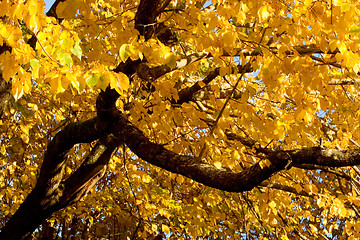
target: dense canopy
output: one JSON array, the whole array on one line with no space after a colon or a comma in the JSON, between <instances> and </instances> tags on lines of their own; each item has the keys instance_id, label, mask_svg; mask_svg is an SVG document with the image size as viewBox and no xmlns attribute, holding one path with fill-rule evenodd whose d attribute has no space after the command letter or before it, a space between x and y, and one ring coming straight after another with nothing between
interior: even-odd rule
<instances>
[{"instance_id":1,"label":"dense canopy","mask_svg":"<svg viewBox=\"0 0 360 240\"><path fill-rule=\"evenodd\" d=\"M44 12L44 2L40 0L1 0L0 8L0 239L123 239L283 239L358 239L360 235L360 184L359 87L360 2L355 0L241 0L56 0L48 12Z\"/></svg>"}]
</instances>

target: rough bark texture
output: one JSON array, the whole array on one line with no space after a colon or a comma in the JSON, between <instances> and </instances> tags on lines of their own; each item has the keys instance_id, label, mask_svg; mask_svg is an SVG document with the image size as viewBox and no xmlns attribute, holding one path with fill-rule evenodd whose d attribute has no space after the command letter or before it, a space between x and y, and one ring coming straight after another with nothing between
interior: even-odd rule
<instances>
[{"instance_id":1,"label":"rough bark texture","mask_svg":"<svg viewBox=\"0 0 360 240\"><path fill-rule=\"evenodd\" d=\"M0 239L22 239L32 232L47 218L56 211L78 200L89 191L104 172L103 170L110 158L113 151L118 145L116 137L107 136L106 123L102 122L97 117L82 123L72 123L67 126L55 136L48 146L37 182L34 188L17 211L2 229L0 233ZM65 157L68 151L77 143L91 142L99 138L100 140L79 168L68 180L63 179L64 175Z\"/></svg>"},{"instance_id":2,"label":"rough bark texture","mask_svg":"<svg viewBox=\"0 0 360 240\"><path fill-rule=\"evenodd\" d=\"M207 163L201 159L195 157L180 155L166 149L162 145L151 142L140 130L133 125L122 115L119 118L119 124L114 125L114 134L123 137L126 144L137 156L150 163L174 173L177 173L190 178L211 187L231 192L241 192L250 190L257 185L270 177L275 173L283 169L288 164L287 160L273 156L271 158L272 164L268 167L261 167L258 163L250 167L245 169L241 172L237 173L224 168L218 168L213 165Z\"/></svg>"},{"instance_id":3,"label":"rough bark texture","mask_svg":"<svg viewBox=\"0 0 360 240\"><path fill-rule=\"evenodd\" d=\"M135 17L135 27L139 32L139 33L145 37L145 39L149 39L157 32L159 24L156 24L156 18L158 17L171 1L171 0L155 0L151 1L141 1L139 5L137 13Z\"/></svg>"}]
</instances>

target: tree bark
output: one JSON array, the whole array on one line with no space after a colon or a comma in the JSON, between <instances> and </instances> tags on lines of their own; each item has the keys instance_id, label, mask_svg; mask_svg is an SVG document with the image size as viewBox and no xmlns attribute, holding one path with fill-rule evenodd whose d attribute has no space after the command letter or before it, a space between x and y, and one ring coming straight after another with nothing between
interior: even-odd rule
<instances>
[{"instance_id":1,"label":"tree bark","mask_svg":"<svg viewBox=\"0 0 360 240\"><path fill-rule=\"evenodd\" d=\"M98 116L92 119L81 123L71 123L58 133L48 145L38 179L37 183L20 207L1 230L0 235L0 239L24 239L30 234L46 219L53 213L81 199L105 173L106 166L116 148L120 144L119 139L110 134L108 130L110 126L108 122L101 121ZM100 138L100 139L87 157L77 170L67 179L63 179L66 156L67 152L77 143L91 142Z\"/></svg>"}]
</instances>

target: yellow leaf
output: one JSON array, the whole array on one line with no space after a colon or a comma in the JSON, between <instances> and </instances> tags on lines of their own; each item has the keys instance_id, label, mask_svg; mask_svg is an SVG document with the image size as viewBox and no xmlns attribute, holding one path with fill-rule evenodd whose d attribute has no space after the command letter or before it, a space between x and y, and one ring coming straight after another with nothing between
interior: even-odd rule
<instances>
[{"instance_id":1,"label":"yellow leaf","mask_svg":"<svg viewBox=\"0 0 360 240\"><path fill-rule=\"evenodd\" d=\"M84 0L70 0L66 1L63 1L59 3L56 9L56 14L57 12L58 17L63 18L69 18L74 17L77 12L81 6L83 1Z\"/></svg>"},{"instance_id":2,"label":"yellow leaf","mask_svg":"<svg viewBox=\"0 0 360 240\"><path fill-rule=\"evenodd\" d=\"M294 186L297 192L300 193L303 189L301 185L299 184L295 184L295 186Z\"/></svg>"},{"instance_id":3,"label":"yellow leaf","mask_svg":"<svg viewBox=\"0 0 360 240\"><path fill-rule=\"evenodd\" d=\"M233 157L235 160L239 160L241 158L239 152L236 150L234 150L233 153Z\"/></svg>"},{"instance_id":4,"label":"yellow leaf","mask_svg":"<svg viewBox=\"0 0 360 240\"><path fill-rule=\"evenodd\" d=\"M240 102L244 103L249 99L250 95L249 91L245 91L241 94L240 101Z\"/></svg>"},{"instance_id":5,"label":"yellow leaf","mask_svg":"<svg viewBox=\"0 0 360 240\"><path fill-rule=\"evenodd\" d=\"M5 185L5 181L4 176L0 176L0 187L3 187Z\"/></svg>"},{"instance_id":6,"label":"yellow leaf","mask_svg":"<svg viewBox=\"0 0 360 240\"><path fill-rule=\"evenodd\" d=\"M273 11L272 7L268 5L265 5L261 7L258 11L258 15L261 21L266 21L272 13Z\"/></svg>"},{"instance_id":7,"label":"yellow leaf","mask_svg":"<svg viewBox=\"0 0 360 240\"><path fill-rule=\"evenodd\" d=\"M67 2L66 1L63 1L59 2L59 3L56 8L56 12L58 17L65 17L64 13L63 13L65 10L67 6Z\"/></svg>"},{"instance_id":8,"label":"yellow leaf","mask_svg":"<svg viewBox=\"0 0 360 240\"><path fill-rule=\"evenodd\" d=\"M326 201L327 202L325 198L321 197L317 199L317 204L320 208L326 205Z\"/></svg>"},{"instance_id":9,"label":"yellow leaf","mask_svg":"<svg viewBox=\"0 0 360 240\"><path fill-rule=\"evenodd\" d=\"M236 42L237 36L236 32L228 31L224 33L222 37L223 39L223 43L224 41L225 46L230 46L235 44Z\"/></svg>"},{"instance_id":10,"label":"yellow leaf","mask_svg":"<svg viewBox=\"0 0 360 240\"><path fill-rule=\"evenodd\" d=\"M341 53L346 53L347 51L347 46L342 42L338 42L337 46Z\"/></svg>"},{"instance_id":11,"label":"yellow leaf","mask_svg":"<svg viewBox=\"0 0 360 240\"><path fill-rule=\"evenodd\" d=\"M148 175L145 175L145 173L142 177L143 182L146 183L150 183L151 179L152 178Z\"/></svg>"},{"instance_id":12,"label":"yellow leaf","mask_svg":"<svg viewBox=\"0 0 360 240\"><path fill-rule=\"evenodd\" d=\"M305 0L304 3L305 6L308 7L312 4L312 0Z\"/></svg>"},{"instance_id":13,"label":"yellow leaf","mask_svg":"<svg viewBox=\"0 0 360 240\"><path fill-rule=\"evenodd\" d=\"M272 201L268 204L270 208L275 209L276 207L276 203L273 201Z\"/></svg>"},{"instance_id":14,"label":"yellow leaf","mask_svg":"<svg viewBox=\"0 0 360 240\"><path fill-rule=\"evenodd\" d=\"M108 72L105 73L101 76L100 77L98 81L97 82L97 87L103 90L104 92L105 90L110 83L112 78L114 78L113 75Z\"/></svg>"},{"instance_id":15,"label":"yellow leaf","mask_svg":"<svg viewBox=\"0 0 360 240\"><path fill-rule=\"evenodd\" d=\"M214 163L215 168L216 167L217 168L221 168L221 162L217 161Z\"/></svg>"},{"instance_id":16,"label":"yellow leaf","mask_svg":"<svg viewBox=\"0 0 360 240\"><path fill-rule=\"evenodd\" d=\"M162 231L166 233L167 234L169 234L170 230L168 226L163 224L162 227Z\"/></svg>"},{"instance_id":17,"label":"yellow leaf","mask_svg":"<svg viewBox=\"0 0 360 240\"><path fill-rule=\"evenodd\" d=\"M25 174L23 174L20 179L23 183L27 182L28 180L28 176Z\"/></svg>"},{"instance_id":18,"label":"yellow leaf","mask_svg":"<svg viewBox=\"0 0 360 240\"><path fill-rule=\"evenodd\" d=\"M343 61L344 57L342 53L336 53L335 57L336 61L341 63Z\"/></svg>"},{"instance_id":19,"label":"yellow leaf","mask_svg":"<svg viewBox=\"0 0 360 240\"><path fill-rule=\"evenodd\" d=\"M7 82L18 72L20 71L20 66L13 57L14 56L11 56L9 52L6 51L5 53L1 55L1 58L3 59L0 60L3 66L4 66L4 70L2 71L3 77Z\"/></svg>"},{"instance_id":20,"label":"yellow leaf","mask_svg":"<svg viewBox=\"0 0 360 240\"><path fill-rule=\"evenodd\" d=\"M53 92L55 93L59 93L65 91L65 90L62 85L61 77L59 76L54 76L54 77L50 79L49 83Z\"/></svg>"},{"instance_id":21,"label":"yellow leaf","mask_svg":"<svg viewBox=\"0 0 360 240\"><path fill-rule=\"evenodd\" d=\"M3 155L7 154L6 153L6 149L4 144L3 143L0 149L0 153Z\"/></svg>"},{"instance_id":22,"label":"yellow leaf","mask_svg":"<svg viewBox=\"0 0 360 240\"><path fill-rule=\"evenodd\" d=\"M10 28L8 25L4 24L0 27L0 35L5 39L9 38L11 34L11 33L10 29L7 28Z\"/></svg>"},{"instance_id":23,"label":"yellow leaf","mask_svg":"<svg viewBox=\"0 0 360 240\"><path fill-rule=\"evenodd\" d=\"M29 136L27 134L23 133L21 134L20 135L21 139L26 143L29 143Z\"/></svg>"},{"instance_id":24,"label":"yellow leaf","mask_svg":"<svg viewBox=\"0 0 360 240\"><path fill-rule=\"evenodd\" d=\"M24 94L23 87L21 83L18 79L13 79L12 92L13 95L15 99L15 101L19 100L23 95Z\"/></svg>"},{"instance_id":25,"label":"yellow leaf","mask_svg":"<svg viewBox=\"0 0 360 240\"><path fill-rule=\"evenodd\" d=\"M176 65L176 58L175 54L174 54L170 52L166 54L165 55L165 61L167 65L171 68L174 68Z\"/></svg>"},{"instance_id":26,"label":"yellow leaf","mask_svg":"<svg viewBox=\"0 0 360 240\"><path fill-rule=\"evenodd\" d=\"M130 56L129 47L128 48L129 44L124 44L120 47L119 54L119 55L122 61L125 62L128 58Z\"/></svg>"},{"instance_id":27,"label":"yellow leaf","mask_svg":"<svg viewBox=\"0 0 360 240\"><path fill-rule=\"evenodd\" d=\"M315 233L319 230L312 224L309 225L312 233Z\"/></svg>"},{"instance_id":28,"label":"yellow leaf","mask_svg":"<svg viewBox=\"0 0 360 240\"><path fill-rule=\"evenodd\" d=\"M262 168L266 167L270 167L271 163L270 161L266 159L267 160L263 160L259 162L260 167Z\"/></svg>"},{"instance_id":29,"label":"yellow leaf","mask_svg":"<svg viewBox=\"0 0 360 240\"><path fill-rule=\"evenodd\" d=\"M313 117L313 116L306 111L304 115L304 119L305 123L310 123L312 121Z\"/></svg>"},{"instance_id":30,"label":"yellow leaf","mask_svg":"<svg viewBox=\"0 0 360 240\"><path fill-rule=\"evenodd\" d=\"M260 168L262 169L267 166L266 165L264 162L264 161L260 161L259 164Z\"/></svg>"},{"instance_id":31,"label":"yellow leaf","mask_svg":"<svg viewBox=\"0 0 360 240\"><path fill-rule=\"evenodd\" d=\"M80 84L79 82L74 75L74 73L72 72L67 72L66 74L66 78L72 85L75 89L80 90Z\"/></svg>"},{"instance_id":32,"label":"yellow leaf","mask_svg":"<svg viewBox=\"0 0 360 240\"><path fill-rule=\"evenodd\" d=\"M123 73L120 72L115 75L115 77L110 77L110 84L111 88L113 88L120 94L124 93L123 92L123 91L127 91L129 87L129 80L127 76Z\"/></svg>"},{"instance_id":33,"label":"yellow leaf","mask_svg":"<svg viewBox=\"0 0 360 240\"><path fill-rule=\"evenodd\" d=\"M334 0L331 2L335 5L333 6L338 6L342 5L343 1L344 0Z\"/></svg>"},{"instance_id":34,"label":"yellow leaf","mask_svg":"<svg viewBox=\"0 0 360 240\"><path fill-rule=\"evenodd\" d=\"M185 180L183 176L179 175L176 177L176 180L178 184L182 184L184 181Z\"/></svg>"},{"instance_id":35,"label":"yellow leaf","mask_svg":"<svg viewBox=\"0 0 360 240\"><path fill-rule=\"evenodd\" d=\"M33 15L30 17L29 24L29 28L35 33L37 33L39 29L38 28L39 24L40 26L39 21L39 17L35 15Z\"/></svg>"}]
</instances>

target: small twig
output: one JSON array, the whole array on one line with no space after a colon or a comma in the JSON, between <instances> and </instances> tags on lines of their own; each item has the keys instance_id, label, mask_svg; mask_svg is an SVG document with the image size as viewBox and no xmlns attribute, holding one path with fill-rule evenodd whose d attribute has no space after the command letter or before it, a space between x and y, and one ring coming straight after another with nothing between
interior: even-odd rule
<instances>
[{"instance_id":1,"label":"small twig","mask_svg":"<svg viewBox=\"0 0 360 240\"><path fill-rule=\"evenodd\" d=\"M331 0L331 10L330 8L331 12L331 20L330 18L331 22L330 20L332 26L333 22L333 1Z\"/></svg>"},{"instance_id":2,"label":"small twig","mask_svg":"<svg viewBox=\"0 0 360 240\"><path fill-rule=\"evenodd\" d=\"M312 55L310 56L311 58L312 59L319 62L324 63L321 65L330 65L338 68L342 68L342 65L336 62L329 62L325 60L322 58L320 58Z\"/></svg>"},{"instance_id":3,"label":"small twig","mask_svg":"<svg viewBox=\"0 0 360 240\"><path fill-rule=\"evenodd\" d=\"M137 199L136 195L134 191L133 185L130 179L128 171L126 164L126 147L124 143L123 145L123 164L125 171L125 176L129 184L130 191L133 196L135 204L134 204L140 216L141 216L141 211L140 213L139 207L136 203Z\"/></svg>"},{"instance_id":4,"label":"small twig","mask_svg":"<svg viewBox=\"0 0 360 240\"><path fill-rule=\"evenodd\" d=\"M246 197L244 193L241 193L242 200L243 199L244 199L246 203L250 209L250 210L253 214L259 223L265 231L265 232L269 232L268 231L265 227L262 220L254 207L251 201Z\"/></svg>"},{"instance_id":5,"label":"small twig","mask_svg":"<svg viewBox=\"0 0 360 240\"><path fill-rule=\"evenodd\" d=\"M345 85L341 85L342 88L345 93L345 94L350 101L353 101L348 94L344 86Z\"/></svg>"},{"instance_id":6,"label":"small twig","mask_svg":"<svg viewBox=\"0 0 360 240\"><path fill-rule=\"evenodd\" d=\"M59 62L52 58L47 52L41 43L37 36L38 35L34 33L34 35L37 40L37 41L41 47L42 49L45 53L51 60L55 62L61 67L63 67L63 65Z\"/></svg>"},{"instance_id":7,"label":"small twig","mask_svg":"<svg viewBox=\"0 0 360 240\"><path fill-rule=\"evenodd\" d=\"M212 135L213 134L215 129L227 105L234 93L238 85L243 77L245 73L245 71L243 71L235 84L231 92L227 98L218 115L215 121L210 130L210 135ZM206 147L206 143L205 142L202 148L198 157L199 158L201 158L203 155L205 151ZM245 69L250 65L251 59L249 62L245 64L244 69Z\"/></svg>"},{"instance_id":8,"label":"small twig","mask_svg":"<svg viewBox=\"0 0 360 240\"><path fill-rule=\"evenodd\" d=\"M165 146L168 145L172 142L174 142L179 139L191 133L196 131L196 129L193 129L183 134L180 134L180 136L178 136L167 142L161 145Z\"/></svg>"}]
</instances>

